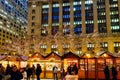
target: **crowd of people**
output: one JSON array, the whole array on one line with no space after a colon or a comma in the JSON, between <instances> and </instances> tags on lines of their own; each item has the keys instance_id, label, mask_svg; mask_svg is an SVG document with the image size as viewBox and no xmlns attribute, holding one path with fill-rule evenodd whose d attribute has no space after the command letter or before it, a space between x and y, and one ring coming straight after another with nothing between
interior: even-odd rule
<instances>
[{"instance_id":1,"label":"crowd of people","mask_svg":"<svg viewBox=\"0 0 120 80\"><path fill-rule=\"evenodd\" d=\"M6 68L5 69L1 63L0 65L0 80L20 80L24 78L24 77L23 73L26 72L27 77L26 75L27 79L28 80L30 80L31 76L33 79L34 80L36 74L37 80L40 80L40 75L42 71L40 64L37 64L37 67L35 68L34 64L31 68L29 64L24 68L21 68L17 69L19 68L15 65L10 66L8 63Z\"/></svg>"},{"instance_id":2,"label":"crowd of people","mask_svg":"<svg viewBox=\"0 0 120 80\"><path fill-rule=\"evenodd\" d=\"M70 64L67 68L67 72L65 72L64 67L62 67L60 73L61 71L61 80L65 80L65 76L68 75L77 75L78 73L78 71L77 64ZM58 75L57 77L58 69L58 68L55 64L53 67L53 76L54 80L58 80Z\"/></svg>"}]
</instances>

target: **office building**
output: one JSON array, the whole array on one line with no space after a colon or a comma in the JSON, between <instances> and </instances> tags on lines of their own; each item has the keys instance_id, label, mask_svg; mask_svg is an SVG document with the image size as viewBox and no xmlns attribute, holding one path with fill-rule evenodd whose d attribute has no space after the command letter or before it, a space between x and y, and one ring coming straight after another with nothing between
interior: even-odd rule
<instances>
[{"instance_id":1,"label":"office building","mask_svg":"<svg viewBox=\"0 0 120 80\"><path fill-rule=\"evenodd\" d=\"M27 17L28 11L27 4L27 0L0 0L0 45L2 45L2 46L10 42L15 38L17 39L21 37L24 38L26 34L27 30L26 32L27 24Z\"/></svg>"},{"instance_id":2,"label":"office building","mask_svg":"<svg viewBox=\"0 0 120 80\"><path fill-rule=\"evenodd\" d=\"M52 52L54 52L61 55L69 51L74 53L80 55L84 53L97 53L101 51L108 51L114 53L118 53L120 50L120 0L29 0L28 3L28 34L31 39L33 39L30 43L29 52L31 53L38 52L42 54L48 54Z\"/></svg>"}]
</instances>

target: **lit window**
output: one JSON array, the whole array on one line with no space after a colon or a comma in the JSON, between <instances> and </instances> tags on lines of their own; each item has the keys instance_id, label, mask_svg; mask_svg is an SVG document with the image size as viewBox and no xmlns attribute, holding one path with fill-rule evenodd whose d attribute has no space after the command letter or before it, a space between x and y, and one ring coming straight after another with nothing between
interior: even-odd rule
<instances>
[{"instance_id":1,"label":"lit window","mask_svg":"<svg viewBox=\"0 0 120 80\"><path fill-rule=\"evenodd\" d=\"M53 7L59 7L59 4L53 4Z\"/></svg>"},{"instance_id":2,"label":"lit window","mask_svg":"<svg viewBox=\"0 0 120 80\"><path fill-rule=\"evenodd\" d=\"M49 8L49 5L43 5L42 8Z\"/></svg>"},{"instance_id":3,"label":"lit window","mask_svg":"<svg viewBox=\"0 0 120 80\"><path fill-rule=\"evenodd\" d=\"M43 44L40 46L40 48L45 49L47 48L47 45Z\"/></svg>"},{"instance_id":4,"label":"lit window","mask_svg":"<svg viewBox=\"0 0 120 80\"><path fill-rule=\"evenodd\" d=\"M35 4L31 6L34 8L37 6Z\"/></svg>"},{"instance_id":5,"label":"lit window","mask_svg":"<svg viewBox=\"0 0 120 80\"><path fill-rule=\"evenodd\" d=\"M51 48L54 48L52 49L59 47L56 45L52 45Z\"/></svg>"}]
</instances>

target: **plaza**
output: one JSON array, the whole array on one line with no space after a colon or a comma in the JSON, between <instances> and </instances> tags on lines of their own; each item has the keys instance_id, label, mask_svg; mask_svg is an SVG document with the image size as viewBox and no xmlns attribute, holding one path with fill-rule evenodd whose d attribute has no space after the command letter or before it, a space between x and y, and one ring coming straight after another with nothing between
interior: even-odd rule
<instances>
[{"instance_id":1,"label":"plaza","mask_svg":"<svg viewBox=\"0 0 120 80\"><path fill-rule=\"evenodd\" d=\"M31 68L32 65L40 64L43 72L42 72L40 77L43 79L49 79L49 80L53 78L53 73L52 69L55 64L58 68L58 77L61 78L61 68L64 68L67 74L67 69L69 65L77 64L78 70L78 79L103 79L105 78L104 74L104 70L105 66L109 65L109 69L111 72L111 67L114 66L118 68L120 67L120 58L119 60L120 54L120 0L1 0L0 3L0 63L6 68L7 64L14 65L14 64L19 68L25 68L29 63ZM119 69L118 70L118 74L120 74ZM111 80L113 78L110 76ZM118 76L119 80L120 77Z\"/></svg>"}]
</instances>

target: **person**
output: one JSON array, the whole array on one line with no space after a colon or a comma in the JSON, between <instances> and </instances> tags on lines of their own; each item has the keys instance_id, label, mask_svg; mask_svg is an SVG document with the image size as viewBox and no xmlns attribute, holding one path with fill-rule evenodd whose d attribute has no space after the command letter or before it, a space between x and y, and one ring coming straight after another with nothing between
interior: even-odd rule
<instances>
[{"instance_id":1,"label":"person","mask_svg":"<svg viewBox=\"0 0 120 80\"><path fill-rule=\"evenodd\" d=\"M0 65L0 80L2 80L3 76L4 78L5 73L5 69L1 63Z\"/></svg>"},{"instance_id":2,"label":"person","mask_svg":"<svg viewBox=\"0 0 120 80\"><path fill-rule=\"evenodd\" d=\"M115 67L113 65L111 69L112 69L112 80L117 80L117 71Z\"/></svg>"},{"instance_id":3,"label":"person","mask_svg":"<svg viewBox=\"0 0 120 80\"><path fill-rule=\"evenodd\" d=\"M32 68L32 79L34 80L35 76L35 65L33 63Z\"/></svg>"},{"instance_id":4,"label":"person","mask_svg":"<svg viewBox=\"0 0 120 80\"><path fill-rule=\"evenodd\" d=\"M32 69L31 69L29 64L27 64L26 69L27 76L27 80L30 80L30 76L32 75Z\"/></svg>"},{"instance_id":5,"label":"person","mask_svg":"<svg viewBox=\"0 0 120 80\"><path fill-rule=\"evenodd\" d=\"M65 71L63 67L61 69L61 80L64 80L65 75Z\"/></svg>"},{"instance_id":6,"label":"person","mask_svg":"<svg viewBox=\"0 0 120 80\"><path fill-rule=\"evenodd\" d=\"M73 71L76 76L78 73L78 69L76 63L75 63L73 67Z\"/></svg>"},{"instance_id":7,"label":"person","mask_svg":"<svg viewBox=\"0 0 120 80\"><path fill-rule=\"evenodd\" d=\"M40 64L37 64L36 72L37 80L40 80L40 75L42 72L42 70Z\"/></svg>"},{"instance_id":8,"label":"person","mask_svg":"<svg viewBox=\"0 0 120 80\"><path fill-rule=\"evenodd\" d=\"M67 69L67 71L68 75L72 75L72 65L69 65Z\"/></svg>"},{"instance_id":9,"label":"person","mask_svg":"<svg viewBox=\"0 0 120 80\"><path fill-rule=\"evenodd\" d=\"M54 80L57 80L58 79L57 74L58 68L55 64L53 67L53 74Z\"/></svg>"},{"instance_id":10,"label":"person","mask_svg":"<svg viewBox=\"0 0 120 80\"><path fill-rule=\"evenodd\" d=\"M6 75L10 75L12 70L12 69L8 63L6 69L5 73Z\"/></svg>"},{"instance_id":11,"label":"person","mask_svg":"<svg viewBox=\"0 0 120 80\"><path fill-rule=\"evenodd\" d=\"M105 78L105 80L110 80L110 72L108 66L109 65L107 65L104 70Z\"/></svg>"},{"instance_id":12,"label":"person","mask_svg":"<svg viewBox=\"0 0 120 80\"><path fill-rule=\"evenodd\" d=\"M13 66L12 68L11 75L11 80L21 80L23 77L22 73L18 70L17 66Z\"/></svg>"}]
</instances>

